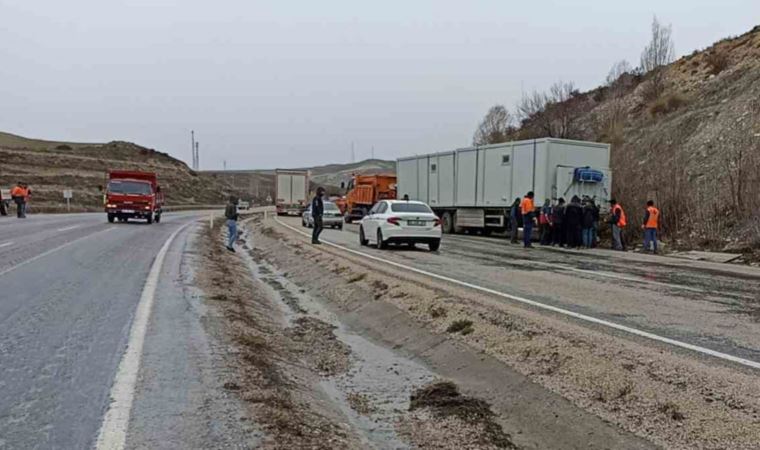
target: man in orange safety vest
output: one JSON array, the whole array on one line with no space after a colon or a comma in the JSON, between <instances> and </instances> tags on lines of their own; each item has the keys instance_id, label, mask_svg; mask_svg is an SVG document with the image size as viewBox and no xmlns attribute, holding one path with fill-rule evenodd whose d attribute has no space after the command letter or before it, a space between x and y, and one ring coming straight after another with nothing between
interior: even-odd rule
<instances>
[{"instance_id":1,"label":"man in orange safety vest","mask_svg":"<svg viewBox=\"0 0 760 450\"><path fill-rule=\"evenodd\" d=\"M611 209L611 216L609 222L612 228L613 248L615 250L625 251L625 245L622 234L623 230L627 224L627 219L624 211L621 205L617 203L615 199L610 199Z\"/></svg>"},{"instance_id":2,"label":"man in orange safety vest","mask_svg":"<svg viewBox=\"0 0 760 450\"><path fill-rule=\"evenodd\" d=\"M644 231L644 251L650 251L650 246L653 253L657 254L657 231L659 227L660 213L659 209L655 207L653 200L648 200L642 227Z\"/></svg>"}]
</instances>

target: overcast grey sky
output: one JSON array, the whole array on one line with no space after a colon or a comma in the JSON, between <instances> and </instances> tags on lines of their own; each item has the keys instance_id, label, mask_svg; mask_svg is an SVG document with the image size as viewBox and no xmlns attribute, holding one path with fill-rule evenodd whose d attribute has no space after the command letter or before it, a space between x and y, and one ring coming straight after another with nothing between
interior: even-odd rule
<instances>
[{"instance_id":1,"label":"overcast grey sky","mask_svg":"<svg viewBox=\"0 0 760 450\"><path fill-rule=\"evenodd\" d=\"M357 160L369 157L373 145L376 157L389 158L468 145L477 124L489 107L498 101L512 108L524 90L543 89L558 79L572 80L583 90L600 85L614 61L627 58L634 66L647 39L653 13L665 24L672 22L677 55L684 55L726 36L745 33L760 21L760 0L676 0L476 1L446 0L361 2L357 1L149 0L134 1L80 0L0 0L0 130L32 137L78 141L130 140L190 161L189 129L195 129L201 145L201 168L220 168L224 158L230 168L276 168L351 161L351 141L355 142Z\"/></svg>"}]
</instances>

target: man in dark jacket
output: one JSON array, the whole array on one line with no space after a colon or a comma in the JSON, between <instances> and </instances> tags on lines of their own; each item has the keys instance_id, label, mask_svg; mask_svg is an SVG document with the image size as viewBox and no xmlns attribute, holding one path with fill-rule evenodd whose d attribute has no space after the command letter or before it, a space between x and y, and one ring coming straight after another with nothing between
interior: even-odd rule
<instances>
[{"instance_id":1,"label":"man in dark jacket","mask_svg":"<svg viewBox=\"0 0 760 450\"><path fill-rule=\"evenodd\" d=\"M589 198L585 198L583 205L582 230L582 243L584 248L592 248L596 238L594 225L595 223L596 209L593 201Z\"/></svg>"},{"instance_id":2,"label":"man in dark jacket","mask_svg":"<svg viewBox=\"0 0 760 450\"><path fill-rule=\"evenodd\" d=\"M226 248L232 252L236 252L233 246L237 238L237 222L238 218L237 199L235 196L230 196L225 209L226 224L228 228L228 243Z\"/></svg>"},{"instance_id":3,"label":"man in dark jacket","mask_svg":"<svg viewBox=\"0 0 760 450\"><path fill-rule=\"evenodd\" d=\"M515 244L518 243L518 231L521 214L520 206L521 200L519 197L517 197L510 208L510 231L511 243Z\"/></svg>"},{"instance_id":4,"label":"man in dark jacket","mask_svg":"<svg viewBox=\"0 0 760 450\"><path fill-rule=\"evenodd\" d=\"M566 207L564 198L559 198L557 205L554 206L553 211L553 235L552 244L562 247L565 245L565 238L566 234L565 223L565 211Z\"/></svg>"},{"instance_id":5,"label":"man in dark jacket","mask_svg":"<svg viewBox=\"0 0 760 450\"><path fill-rule=\"evenodd\" d=\"M570 248L578 248L581 244L582 225L583 215L583 211L579 197L573 196L570 202L565 209L565 222L567 246Z\"/></svg>"},{"instance_id":6,"label":"man in dark jacket","mask_svg":"<svg viewBox=\"0 0 760 450\"><path fill-rule=\"evenodd\" d=\"M311 213L314 224L312 238L312 244L322 244L319 240L319 236L323 229L323 222L324 204L322 198L325 192L325 188L319 187L314 198L313 199L311 205Z\"/></svg>"}]
</instances>

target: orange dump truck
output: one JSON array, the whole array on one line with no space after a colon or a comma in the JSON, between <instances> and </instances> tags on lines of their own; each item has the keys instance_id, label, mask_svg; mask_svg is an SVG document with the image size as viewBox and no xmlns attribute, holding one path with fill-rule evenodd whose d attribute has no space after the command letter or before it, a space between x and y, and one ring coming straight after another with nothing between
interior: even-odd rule
<instances>
[{"instance_id":1,"label":"orange dump truck","mask_svg":"<svg viewBox=\"0 0 760 450\"><path fill-rule=\"evenodd\" d=\"M348 192L345 199L346 204L345 221L350 224L353 220L359 220L364 217L376 202L380 200L396 198L396 175L386 174L378 174L374 175L354 175L347 187Z\"/></svg>"}]
</instances>

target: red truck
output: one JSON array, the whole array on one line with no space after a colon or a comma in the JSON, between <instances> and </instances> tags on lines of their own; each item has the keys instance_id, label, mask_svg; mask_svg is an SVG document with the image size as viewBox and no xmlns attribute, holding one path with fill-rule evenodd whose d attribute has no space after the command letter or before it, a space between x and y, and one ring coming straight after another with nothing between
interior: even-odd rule
<instances>
[{"instance_id":1,"label":"red truck","mask_svg":"<svg viewBox=\"0 0 760 450\"><path fill-rule=\"evenodd\" d=\"M115 219L124 222L131 218L146 219L148 224L160 222L164 201L164 197L157 179L157 174L146 172L113 170L108 172L107 185L105 196L105 210L107 214L108 222L113 223Z\"/></svg>"}]
</instances>

